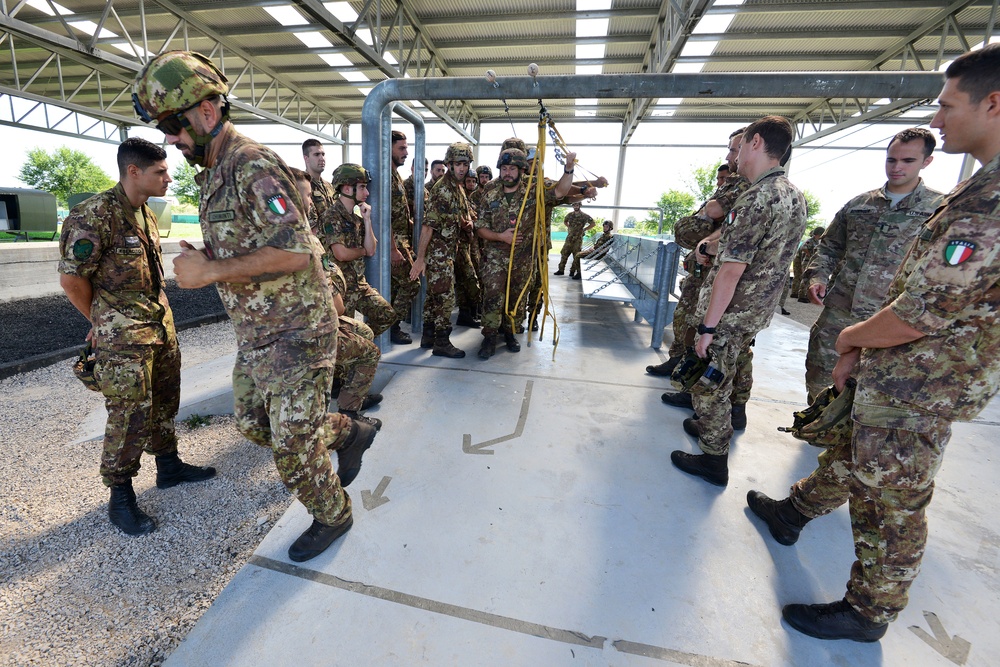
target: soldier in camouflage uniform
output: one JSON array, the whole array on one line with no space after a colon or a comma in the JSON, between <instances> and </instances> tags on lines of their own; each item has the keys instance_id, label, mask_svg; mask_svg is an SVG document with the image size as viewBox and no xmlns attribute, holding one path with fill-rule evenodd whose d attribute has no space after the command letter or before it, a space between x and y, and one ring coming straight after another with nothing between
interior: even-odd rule
<instances>
[{"instance_id":1,"label":"soldier in camouflage uniform","mask_svg":"<svg viewBox=\"0 0 1000 667\"><path fill-rule=\"evenodd\" d=\"M449 170L434 184L427 202L425 220L421 230L417 255L410 277L416 279L427 270L427 292L424 304L424 328L421 344L423 348L433 348L433 355L460 359L466 354L450 342L451 325L450 318L455 302L455 263L458 250L458 238L464 225L471 223L464 182L472 160L472 151L468 144L458 142L450 145L444 158Z\"/></svg>"},{"instance_id":2,"label":"soldier in camouflage uniform","mask_svg":"<svg viewBox=\"0 0 1000 667\"><path fill-rule=\"evenodd\" d=\"M474 222L477 216L477 187L478 183L474 174L470 172L465 178L463 184L468 204L469 213L458 238L458 247L455 268L455 281L456 301L459 309L455 325L477 328L482 325L477 315L481 302L481 288L477 265L479 264L479 248L475 241Z\"/></svg>"},{"instance_id":3,"label":"soldier in camouflage uniform","mask_svg":"<svg viewBox=\"0 0 1000 667\"><path fill-rule=\"evenodd\" d=\"M411 218L415 216L415 199L414 178L416 170L416 166L414 163L411 167L411 175L404 180L403 184L407 202L410 208L410 212ZM424 173L428 173L428 162L425 157ZM426 187L425 192L424 203L426 204Z\"/></svg>"},{"instance_id":4,"label":"soldier in camouflage uniform","mask_svg":"<svg viewBox=\"0 0 1000 667\"><path fill-rule=\"evenodd\" d=\"M850 375L856 374L857 387L853 411L853 451L842 463L850 468L850 512L856 555L844 599L829 604L791 604L783 608L783 617L795 629L818 638L877 642L907 603L909 589L919 571L927 537L926 513L954 422L973 420L1000 389L1000 264L996 252L1000 236L1000 43L961 55L946 70L939 110L929 125L941 131L945 153L968 153L984 166L948 194L932 217L924 224L894 277L883 308L867 320L844 328L835 345L841 357L833 373L835 384L842 389Z\"/></svg>"},{"instance_id":5,"label":"soldier in camouflage uniform","mask_svg":"<svg viewBox=\"0 0 1000 667\"><path fill-rule=\"evenodd\" d=\"M602 234L594 240L594 243L580 252L579 259L600 259L605 255L610 247L613 240L613 222L606 220L603 224Z\"/></svg>"},{"instance_id":6,"label":"soldier in camouflage uniform","mask_svg":"<svg viewBox=\"0 0 1000 667\"><path fill-rule=\"evenodd\" d=\"M346 311L349 316L358 310L366 316L368 324L376 336L398 323L400 318L390 304L367 281L365 274L365 258L374 256L377 248L377 241L372 228L371 207L367 204L368 184L371 178L369 172L359 165L347 163L337 167L332 176L332 181L337 197L335 204L326 210L320 218L321 240L347 280L347 290L344 296ZM362 215L353 213L356 205Z\"/></svg>"},{"instance_id":7,"label":"soldier in camouflage uniform","mask_svg":"<svg viewBox=\"0 0 1000 667\"><path fill-rule=\"evenodd\" d=\"M200 187L200 216L205 248L200 251L182 240L182 253L174 261L176 280L181 288L196 288L215 283L235 329L239 349L233 374L234 411L240 431L253 443L271 448L282 481L314 517L312 525L289 547L289 558L299 562L317 556L353 525L350 499L343 489L360 473L362 455L375 439L376 429L339 413L327 413L336 353L337 322L330 287L322 266L323 247L310 232L302 203L289 168L269 149L239 134L228 119L227 79L209 59L195 52L171 51L150 59L136 78L133 96L138 117L157 126L190 163L205 167L196 177ZM338 470L334 472L329 451L338 451Z\"/></svg>"},{"instance_id":8,"label":"soldier in camouflage uniform","mask_svg":"<svg viewBox=\"0 0 1000 667\"><path fill-rule=\"evenodd\" d=\"M696 429L702 454L698 456L675 450L670 458L677 468L720 486L728 484L728 449L733 432L731 398L737 360L749 347L757 333L768 326L782 291L784 276L805 226L806 206L803 194L789 182L780 163L790 145L793 134L791 124L783 117L769 116L752 123L742 135L737 170L751 182L751 187L738 198L721 229L720 240L704 249L716 257L703 286L697 309L701 322L695 347L696 355L707 359L718 372L709 385L692 390L698 420Z\"/></svg>"},{"instance_id":9,"label":"soldier in camouflage uniform","mask_svg":"<svg viewBox=\"0 0 1000 667\"><path fill-rule=\"evenodd\" d=\"M346 315L343 296L347 289L347 283L339 267L324 253L322 261L331 289L338 321L337 351L334 378L334 390L338 403L339 411L355 420L362 421L380 430L382 424L380 420L362 415L358 412L380 403L383 397L378 393L369 393L374 380L381 354L379 348L374 342L374 334L366 324ZM312 195L311 176L306 172L292 167L295 183L307 212L307 216L311 221Z\"/></svg>"},{"instance_id":10,"label":"soldier in camouflage uniform","mask_svg":"<svg viewBox=\"0 0 1000 667\"><path fill-rule=\"evenodd\" d=\"M484 311L482 331L484 339L478 355L483 360L489 359L495 352L498 333L503 333L508 351L519 352L520 345L515 336L510 322L519 322L522 315L513 312L518 298L530 277L533 264L535 191L528 191L526 181L521 177L528 166L525 153L515 148L503 150L499 158L500 186L489 189L482 200L476 226L476 233L484 242L482 269L484 289ZM553 188L545 190L546 203L552 203L563 197L572 185L570 169ZM575 153L567 153L567 161L575 158ZM524 215L519 222L518 216L523 204Z\"/></svg>"},{"instance_id":11,"label":"soldier in camouflage uniform","mask_svg":"<svg viewBox=\"0 0 1000 667\"><path fill-rule=\"evenodd\" d=\"M573 258L570 270L570 277L580 279L580 263L579 254L582 250L582 243L584 236L596 223L590 215L581 212L581 202L574 202L572 206L572 212L565 216L564 223L567 230L567 235L561 251L561 258L557 270L554 275L564 275L564 269L571 254Z\"/></svg>"},{"instance_id":12,"label":"soldier in camouflage uniform","mask_svg":"<svg viewBox=\"0 0 1000 667\"><path fill-rule=\"evenodd\" d=\"M216 469L185 464L178 457L174 422L179 408L181 359L171 310L164 289L164 277L156 216L146 204L149 196L163 197L170 182L165 150L141 138L128 138L118 148L120 180L116 186L75 206L63 224L60 241L60 284L73 304L93 326L87 337L96 351L95 373L108 413L100 471L104 483L110 490L108 513L112 523L130 536L155 531L155 521L138 508L131 480L139 471L142 451L155 456L158 488L167 488L183 482L195 482L213 477Z\"/></svg>"},{"instance_id":13,"label":"soldier in camouflage uniform","mask_svg":"<svg viewBox=\"0 0 1000 667\"><path fill-rule=\"evenodd\" d=\"M407 137L401 132L392 130L391 213L392 235L393 247L391 253L391 285L392 307L400 321L409 321L412 303L420 289L420 282L410 278L413 259L411 240L413 236L413 221L411 205L408 201L403 180L397 169L404 164L408 154ZM411 335L403 331L398 320L390 329L390 341L395 344L407 345L412 343Z\"/></svg>"},{"instance_id":14,"label":"soldier in camouflage uniform","mask_svg":"<svg viewBox=\"0 0 1000 667\"><path fill-rule=\"evenodd\" d=\"M823 227L813 229L808 239L801 244L793 259L792 266L792 273L793 277L790 290L791 294L795 296L799 302L808 303L808 283L803 281L803 273L814 255L825 231Z\"/></svg>"},{"instance_id":15,"label":"soldier in camouflage uniform","mask_svg":"<svg viewBox=\"0 0 1000 667\"><path fill-rule=\"evenodd\" d=\"M303 142L302 148L306 171L310 175L311 191L311 205L310 221L312 227L318 228L318 221L322 215L336 200L335 191L331 184L322 179L321 175L326 166L325 149L319 140L312 138Z\"/></svg>"}]
</instances>

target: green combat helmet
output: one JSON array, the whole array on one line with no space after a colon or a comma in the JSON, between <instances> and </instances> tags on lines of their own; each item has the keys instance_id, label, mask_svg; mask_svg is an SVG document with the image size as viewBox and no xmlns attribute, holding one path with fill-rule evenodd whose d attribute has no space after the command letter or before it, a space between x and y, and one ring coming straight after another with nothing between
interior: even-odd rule
<instances>
[{"instance_id":1,"label":"green combat helmet","mask_svg":"<svg viewBox=\"0 0 1000 667\"><path fill-rule=\"evenodd\" d=\"M509 148L502 151L499 157L497 164L498 169L504 165L513 165L517 167L523 172L527 167L527 159L524 152L515 148Z\"/></svg>"},{"instance_id":2,"label":"green combat helmet","mask_svg":"<svg viewBox=\"0 0 1000 667\"><path fill-rule=\"evenodd\" d=\"M706 355L705 359L700 357L694 352L693 348L689 348L687 353L671 374L671 383L674 388L681 392L689 392L698 382L708 369L710 364L710 360Z\"/></svg>"},{"instance_id":3,"label":"green combat helmet","mask_svg":"<svg viewBox=\"0 0 1000 667\"><path fill-rule=\"evenodd\" d=\"M171 51L159 55L148 62L137 76L133 85L133 103L137 116L146 123L155 122L158 129L166 134L175 135L186 129L195 143L195 155L187 158L190 163L200 165L204 163L205 149L212 139L218 134L229 117L230 106L227 97L229 91L228 80L209 58L199 53L188 51ZM204 101L218 96L226 100L222 110L222 116L216 127L207 134L198 134L183 113Z\"/></svg>"},{"instance_id":4,"label":"green combat helmet","mask_svg":"<svg viewBox=\"0 0 1000 667\"><path fill-rule=\"evenodd\" d=\"M857 382L852 378L848 378L844 391L838 392L833 385L821 392L807 409L793 413L793 425L789 427L778 427L779 431L791 433L794 437L820 447L831 447L852 442L853 424L851 415Z\"/></svg>"},{"instance_id":5,"label":"green combat helmet","mask_svg":"<svg viewBox=\"0 0 1000 667\"><path fill-rule=\"evenodd\" d=\"M86 388L93 391L100 391L99 385L94 372L96 364L95 355L93 351L92 345L89 341L82 350L78 358L73 365L73 372Z\"/></svg>"},{"instance_id":6,"label":"green combat helmet","mask_svg":"<svg viewBox=\"0 0 1000 667\"><path fill-rule=\"evenodd\" d=\"M492 170L486 165L482 165L477 167L475 171L476 175L479 176L485 173L491 180L493 177Z\"/></svg>"},{"instance_id":7,"label":"green combat helmet","mask_svg":"<svg viewBox=\"0 0 1000 667\"><path fill-rule=\"evenodd\" d=\"M501 146L501 152L509 148L515 148L527 154L527 148L524 141L516 137L511 137L504 141Z\"/></svg>"},{"instance_id":8,"label":"green combat helmet","mask_svg":"<svg viewBox=\"0 0 1000 667\"><path fill-rule=\"evenodd\" d=\"M472 160L472 150L468 143L456 142L450 145L446 151L443 161L448 164L456 162L467 162L471 164Z\"/></svg>"},{"instance_id":9,"label":"green combat helmet","mask_svg":"<svg viewBox=\"0 0 1000 667\"><path fill-rule=\"evenodd\" d=\"M331 177L331 183L335 191L339 194L339 187L346 185L353 186L359 182L370 183L372 179L370 172L363 167L359 165L351 163L344 163L335 169Z\"/></svg>"}]
</instances>

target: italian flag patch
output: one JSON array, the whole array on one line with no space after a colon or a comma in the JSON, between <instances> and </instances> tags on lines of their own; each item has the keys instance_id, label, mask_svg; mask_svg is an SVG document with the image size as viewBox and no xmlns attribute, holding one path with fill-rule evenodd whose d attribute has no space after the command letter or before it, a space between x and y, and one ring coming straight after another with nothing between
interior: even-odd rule
<instances>
[{"instance_id":1,"label":"italian flag patch","mask_svg":"<svg viewBox=\"0 0 1000 667\"><path fill-rule=\"evenodd\" d=\"M952 266L958 265L970 259L976 247L975 243L963 240L952 240L946 246L944 252L945 261Z\"/></svg>"},{"instance_id":2,"label":"italian flag patch","mask_svg":"<svg viewBox=\"0 0 1000 667\"><path fill-rule=\"evenodd\" d=\"M267 206L272 212L278 215L284 215L288 210L287 204L283 195L277 194L267 200Z\"/></svg>"}]
</instances>

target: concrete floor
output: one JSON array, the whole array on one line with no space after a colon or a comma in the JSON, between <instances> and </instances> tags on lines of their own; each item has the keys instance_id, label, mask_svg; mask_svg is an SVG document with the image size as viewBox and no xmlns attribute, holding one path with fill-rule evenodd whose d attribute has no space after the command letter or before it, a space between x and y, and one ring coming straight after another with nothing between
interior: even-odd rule
<instances>
[{"instance_id":1,"label":"concrete floor","mask_svg":"<svg viewBox=\"0 0 1000 667\"><path fill-rule=\"evenodd\" d=\"M784 498L791 483L812 471L818 450L776 431L802 403L806 326L780 316L757 338L754 397L748 407L749 427L733 441L728 489L718 489L672 468L670 450L696 451L696 443L680 430L687 412L660 403L669 382L644 374L644 367L663 358L649 347L649 326L632 322L632 310L617 303L580 298L579 282L552 277L561 338L553 361L551 335L514 355L503 350L487 363L476 358L479 331L461 329L453 339L469 355L460 361L438 358L414 345L386 353L382 367L395 373L383 390L385 402L369 413L385 423L350 491L356 517L352 531L313 561L295 565L285 555L289 545L311 522L303 507L295 502L165 665L169 667L266 665L439 666L673 665L708 666L901 665L1000 665L1000 525L994 513L998 467L995 456L1000 410L995 402L975 424L957 424L929 515L932 532L921 575L912 589L910 604L879 644L818 641L792 631L779 619L782 604L841 599L854 556L846 507L809 525L795 547L778 546L744 504L750 488Z\"/></svg>"}]
</instances>

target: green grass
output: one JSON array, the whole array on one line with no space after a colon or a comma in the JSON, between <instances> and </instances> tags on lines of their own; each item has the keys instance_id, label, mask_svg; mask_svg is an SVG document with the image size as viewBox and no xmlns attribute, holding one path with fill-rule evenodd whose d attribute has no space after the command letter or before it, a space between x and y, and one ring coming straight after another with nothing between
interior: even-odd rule
<instances>
[{"instance_id":1,"label":"green grass","mask_svg":"<svg viewBox=\"0 0 1000 667\"><path fill-rule=\"evenodd\" d=\"M53 238L53 232L33 232L27 232L29 241L49 241L58 240L58 234ZM18 232L19 236L7 231L0 231L0 243L5 242L25 242L23 232Z\"/></svg>"},{"instance_id":2,"label":"green grass","mask_svg":"<svg viewBox=\"0 0 1000 667\"><path fill-rule=\"evenodd\" d=\"M173 222L169 234L167 238L174 239L178 238L187 239L202 239L202 233L200 223L183 223ZM166 236L162 232L161 237Z\"/></svg>"}]
</instances>

